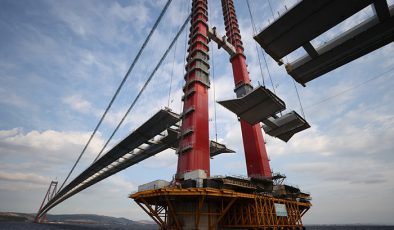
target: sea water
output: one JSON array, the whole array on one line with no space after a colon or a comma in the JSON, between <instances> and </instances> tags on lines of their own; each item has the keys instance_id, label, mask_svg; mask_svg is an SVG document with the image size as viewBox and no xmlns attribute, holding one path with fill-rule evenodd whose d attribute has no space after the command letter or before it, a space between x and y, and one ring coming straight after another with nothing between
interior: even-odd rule
<instances>
[{"instance_id":1,"label":"sea water","mask_svg":"<svg viewBox=\"0 0 394 230\"><path fill-rule=\"evenodd\" d=\"M38 224L26 222L0 222L0 230L36 230L77 230L82 229L91 230L95 229L102 230L117 230L136 229L136 230L159 229L151 226L142 227L138 227L126 225L106 225L84 224ZM310 226L306 225L306 230L394 230L394 226L385 226L363 225L317 225Z\"/></svg>"}]
</instances>

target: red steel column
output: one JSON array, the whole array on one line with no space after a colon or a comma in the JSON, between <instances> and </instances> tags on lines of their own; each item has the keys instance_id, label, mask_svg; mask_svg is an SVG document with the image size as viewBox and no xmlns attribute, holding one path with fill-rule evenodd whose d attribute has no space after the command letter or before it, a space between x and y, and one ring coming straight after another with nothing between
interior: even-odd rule
<instances>
[{"instance_id":1,"label":"red steel column","mask_svg":"<svg viewBox=\"0 0 394 230\"><path fill-rule=\"evenodd\" d=\"M209 177L210 170L209 135L208 108L208 90L210 85L209 80L209 56L208 39L207 35L208 29L208 7L207 0L192 0L192 16L189 39L189 44L185 80L186 82L183 88L184 94L182 100L184 100L180 141L177 153L178 153L177 179L182 179L185 172L193 171L199 169L204 170Z\"/></svg>"},{"instance_id":2,"label":"red steel column","mask_svg":"<svg viewBox=\"0 0 394 230\"><path fill-rule=\"evenodd\" d=\"M230 60L232 65L235 87L235 91L238 97L244 96L253 89L250 83L250 81L246 63L246 59L242 42L240 32L234 7L233 0L222 0L222 6L226 32L229 42L236 48L236 54ZM268 158L261 129L259 124L251 125L241 119L240 119L247 169L248 177L272 177Z\"/></svg>"}]
</instances>

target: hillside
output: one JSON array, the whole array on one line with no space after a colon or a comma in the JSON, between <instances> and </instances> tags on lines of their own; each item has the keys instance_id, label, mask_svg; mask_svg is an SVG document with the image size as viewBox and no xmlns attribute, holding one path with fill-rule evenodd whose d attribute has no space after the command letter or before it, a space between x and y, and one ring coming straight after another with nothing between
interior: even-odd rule
<instances>
[{"instance_id":1,"label":"hillside","mask_svg":"<svg viewBox=\"0 0 394 230\"><path fill-rule=\"evenodd\" d=\"M129 229L157 229L157 225L152 222L143 221L139 222L130 220L125 218L120 218L105 216L89 214L70 214L56 215L48 214L47 216L48 222L52 224L73 225L94 226L101 226L116 227L116 229L123 229L125 226ZM34 214L24 213L0 212L0 222L17 222L32 223L34 219Z\"/></svg>"}]
</instances>

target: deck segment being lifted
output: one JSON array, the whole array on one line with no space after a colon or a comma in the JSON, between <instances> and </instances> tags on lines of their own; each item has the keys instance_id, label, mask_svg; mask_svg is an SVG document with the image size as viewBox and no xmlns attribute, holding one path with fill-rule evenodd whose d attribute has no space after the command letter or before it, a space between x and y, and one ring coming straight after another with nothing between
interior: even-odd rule
<instances>
[{"instance_id":1,"label":"deck segment being lifted","mask_svg":"<svg viewBox=\"0 0 394 230\"><path fill-rule=\"evenodd\" d=\"M292 111L280 117L276 116L270 117L263 121L263 125L262 127L267 134L274 137L278 138L287 143L293 135L306 129L311 128L307 121L296 112Z\"/></svg>"},{"instance_id":2,"label":"deck segment being lifted","mask_svg":"<svg viewBox=\"0 0 394 230\"><path fill-rule=\"evenodd\" d=\"M306 83L341 66L390 43L394 40L394 30L393 7L389 8L385 0L359 0L355 1L325 0L316 1L310 0L303 0L296 5L258 34L254 38L268 54L281 65L283 63L282 58L301 47L308 53L294 62L286 64L286 70L296 81L305 86ZM358 25L332 39L319 47L314 47L311 42L314 39L356 13L370 5L374 8L375 14Z\"/></svg>"},{"instance_id":3,"label":"deck segment being lifted","mask_svg":"<svg viewBox=\"0 0 394 230\"><path fill-rule=\"evenodd\" d=\"M254 125L282 111L286 108L285 103L277 96L268 89L262 86L260 86L249 93L236 99L226 100L217 102L234 113L243 120L247 122L252 125Z\"/></svg>"}]
</instances>

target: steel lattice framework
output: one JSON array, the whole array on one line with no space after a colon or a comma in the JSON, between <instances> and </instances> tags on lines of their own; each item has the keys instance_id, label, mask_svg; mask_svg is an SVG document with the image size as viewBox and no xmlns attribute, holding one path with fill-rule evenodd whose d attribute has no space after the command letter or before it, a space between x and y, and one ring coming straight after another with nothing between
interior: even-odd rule
<instances>
[{"instance_id":1,"label":"steel lattice framework","mask_svg":"<svg viewBox=\"0 0 394 230\"><path fill-rule=\"evenodd\" d=\"M269 195L255 194L236 192L232 190L207 188L190 188L186 189L178 188L163 188L165 189L150 190L137 193L129 196L163 229L202 229L203 226L209 229L227 228L264 229L302 229L303 226L301 218L309 209L311 205L309 202L298 202L294 200L275 198ZM285 206L288 214L286 217L278 216L275 210L275 204L281 204Z\"/></svg>"}]
</instances>

